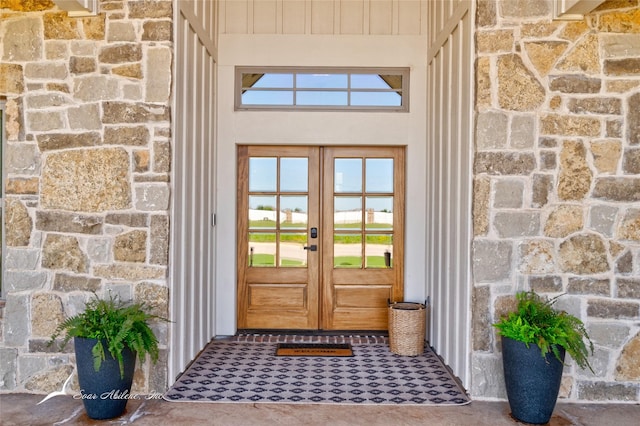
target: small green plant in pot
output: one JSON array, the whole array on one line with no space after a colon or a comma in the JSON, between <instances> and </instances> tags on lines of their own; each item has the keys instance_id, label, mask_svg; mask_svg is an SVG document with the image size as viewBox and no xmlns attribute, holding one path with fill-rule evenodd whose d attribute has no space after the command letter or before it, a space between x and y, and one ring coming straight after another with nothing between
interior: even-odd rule
<instances>
[{"instance_id":1,"label":"small green plant in pot","mask_svg":"<svg viewBox=\"0 0 640 426\"><path fill-rule=\"evenodd\" d=\"M560 296L548 300L531 291L516 293L517 309L493 325L498 329L498 334L502 336L502 352L506 390L513 417L526 423L541 424L547 423L550 419L557 400L563 371L565 353L569 354L580 368L588 368L593 371L588 360L589 352L593 353L593 345L581 320L567 312L558 310L553 306Z\"/></svg>"},{"instance_id":2,"label":"small green plant in pot","mask_svg":"<svg viewBox=\"0 0 640 426\"><path fill-rule=\"evenodd\" d=\"M83 312L68 318L57 327L49 342L50 346L65 332L59 348L64 348L71 338L74 338L77 368L82 400L89 417L96 419L107 419L121 415L129 398L135 367L136 355L143 362L147 354L155 364L159 355L158 341L150 326L153 321L165 321L167 319L148 313L144 303L123 302L119 297L110 295L108 299L100 299L94 294L94 298L87 303Z\"/></svg>"}]
</instances>

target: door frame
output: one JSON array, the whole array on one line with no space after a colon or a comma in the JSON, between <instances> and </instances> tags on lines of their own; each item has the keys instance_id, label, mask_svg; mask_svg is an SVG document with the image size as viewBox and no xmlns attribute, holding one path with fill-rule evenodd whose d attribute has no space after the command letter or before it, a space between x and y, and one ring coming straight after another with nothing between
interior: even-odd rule
<instances>
[{"instance_id":1,"label":"door frame","mask_svg":"<svg viewBox=\"0 0 640 426\"><path fill-rule=\"evenodd\" d=\"M287 309L271 311L270 305L263 311L265 327L254 327L258 313L251 311L249 297L253 294L251 282L259 295L260 286L278 283L296 287L305 280L316 280L307 286L309 304L305 306L309 315L315 315L315 320L292 317L288 329L315 330L387 330L387 303L404 300L404 254L405 236L406 146L391 145L359 146L298 145L255 145L245 144L237 146L236 200L239 212L246 211L249 191L249 158L263 156L308 156L319 170L309 173L309 195L317 188L317 197L310 196L309 217L306 230L308 235L312 227L320 227L319 238L307 241L306 245L317 244L318 252L310 253L308 268L277 268L286 274L285 282L275 281L278 274L270 274L275 270L268 268L261 271L249 267L243 263L249 254L248 246L244 241L248 236L249 228L247 214L238 214L235 239L237 252L236 299L237 312L235 325L239 329L283 329L269 325L280 323L276 317L290 315ZM368 237L372 236L378 242L376 235L391 235L393 239L390 248L393 261L391 268L363 267L354 269L334 267L334 234L339 231L334 226L334 197L341 195L352 196L356 194L334 192L334 158L362 158L362 185L365 185L364 174L368 161L363 160L393 158L393 186L390 193L393 197L393 222L391 228L381 229L369 228L365 207L376 198L389 196L388 189L377 193L362 186L362 215L361 230L350 231L361 235L362 261L366 262ZM302 302L290 309L304 311ZM299 289L293 289L292 295L299 293Z\"/></svg>"}]
</instances>

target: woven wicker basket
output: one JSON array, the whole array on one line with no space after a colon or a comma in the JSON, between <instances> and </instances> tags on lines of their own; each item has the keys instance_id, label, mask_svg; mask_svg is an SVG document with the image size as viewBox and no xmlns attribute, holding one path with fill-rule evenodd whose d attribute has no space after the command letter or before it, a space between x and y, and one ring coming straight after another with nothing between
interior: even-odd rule
<instances>
[{"instance_id":1,"label":"woven wicker basket","mask_svg":"<svg viewBox=\"0 0 640 426\"><path fill-rule=\"evenodd\" d=\"M401 355L414 356L422 354L424 351L426 314L425 304L397 302L389 305L389 338L390 350L394 353Z\"/></svg>"}]
</instances>

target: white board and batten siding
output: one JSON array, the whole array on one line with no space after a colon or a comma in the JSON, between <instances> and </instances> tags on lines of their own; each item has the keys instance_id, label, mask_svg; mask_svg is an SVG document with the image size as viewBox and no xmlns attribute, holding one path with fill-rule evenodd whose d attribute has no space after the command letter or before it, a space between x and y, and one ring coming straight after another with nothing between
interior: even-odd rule
<instances>
[{"instance_id":1,"label":"white board and batten siding","mask_svg":"<svg viewBox=\"0 0 640 426\"><path fill-rule=\"evenodd\" d=\"M466 389L470 388L471 297L472 285L470 251L472 235L472 214L473 96L474 61L473 56L473 5L471 1L430 1L428 10L427 107L427 170L426 293L431 299L430 343L461 380Z\"/></svg>"},{"instance_id":2,"label":"white board and batten siding","mask_svg":"<svg viewBox=\"0 0 640 426\"><path fill-rule=\"evenodd\" d=\"M427 0L241 0L221 0L220 5L220 34L268 34L301 35L414 35L425 34L426 29L424 17Z\"/></svg>"},{"instance_id":3,"label":"white board and batten siding","mask_svg":"<svg viewBox=\"0 0 640 426\"><path fill-rule=\"evenodd\" d=\"M170 270L170 314L171 320L169 341L168 378L171 383L213 336L215 328L214 243L214 229L211 216L215 209L215 164L216 46L216 3L208 0L191 1L181 0L174 2L175 44L173 126L173 155Z\"/></svg>"}]
</instances>

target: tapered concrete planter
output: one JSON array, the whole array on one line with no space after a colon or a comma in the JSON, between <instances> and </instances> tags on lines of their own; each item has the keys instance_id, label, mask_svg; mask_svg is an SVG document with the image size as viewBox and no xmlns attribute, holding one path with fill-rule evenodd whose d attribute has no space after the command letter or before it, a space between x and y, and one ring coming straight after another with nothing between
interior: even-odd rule
<instances>
[{"instance_id":1,"label":"tapered concrete planter","mask_svg":"<svg viewBox=\"0 0 640 426\"><path fill-rule=\"evenodd\" d=\"M530 344L528 349L524 343L502 336L502 349L505 381L506 389L512 416L519 421L534 424L544 424L549 422L556 404L562 376L563 364L551 353L547 353L545 357L541 356L540 348L534 344ZM562 361L564 361L565 352L563 348L559 348Z\"/></svg>"},{"instance_id":2,"label":"tapered concrete planter","mask_svg":"<svg viewBox=\"0 0 640 426\"><path fill-rule=\"evenodd\" d=\"M111 356L107 348L106 341L103 341L106 359L102 361L100 369L96 372L94 368L92 350L98 340L74 337L75 348L78 377L83 403L88 416L93 419L110 419L121 415L124 411L129 398L135 368L136 354L126 347L123 352L124 366L124 377L121 378L118 361Z\"/></svg>"}]
</instances>

